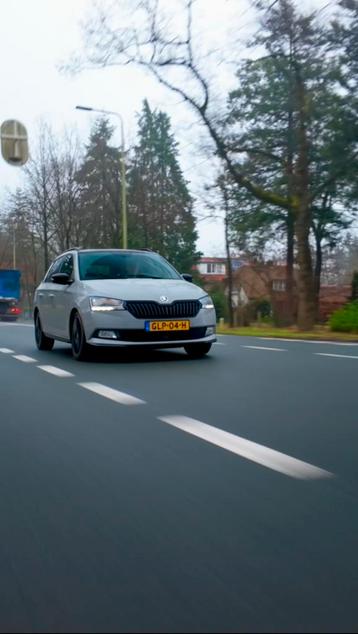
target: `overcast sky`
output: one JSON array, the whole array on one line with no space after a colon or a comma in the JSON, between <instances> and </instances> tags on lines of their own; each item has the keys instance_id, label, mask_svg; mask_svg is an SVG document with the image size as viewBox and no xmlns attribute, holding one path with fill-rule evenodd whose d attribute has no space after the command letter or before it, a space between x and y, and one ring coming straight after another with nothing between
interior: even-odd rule
<instances>
[{"instance_id":1,"label":"overcast sky","mask_svg":"<svg viewBox=\"0 0 358 634\"><path fill-rule=\"evenodd\" d=\"M151 106L165 110L171 118L173 129L181 149L181 165L186 177L192 184L193 193L197 192L199 182L206 178L212 167L211 157L199 152L201 137L200 129L193 125L192 113L171 94L142 72L131 67L102 69L87 71L73 77L63 75L57 70L61 61L68 61L72 52L81 50L81 33L79 25L91 6L91 0L0 0L0 54L2 62L0 68L1 99L0 104L0 122L10 118L17 118L27 126L31 145L36 143L36 129L40 120L45 118L59 135L65 126L77 127L81 138L86 142L94 114L76 111L74 106L81 104L120 112L124 118L127 142L134 142L136 126L136 114L141 110L143 99L147 98ZM201 13L200 23L201 47L224 49L233 37L243 37L253 28L253 16L249 7L249 0L198 0L198 9ZM207 255L221 255L225 252L222 222L201 220L198 224L199 236L198 247ZM0 158L0 202L6 190L21 185L21 169L9 166ZM304 4L309 8L319 8L327 5L327 0L303 0L300 5ZM223 69L218 67L218 77L222 82L222 90L227 93L228 81ZM118 131L114 140L119 144L120 139ZM166 0L174 5L181 0ZM205 209L201 203L200 210ZM217 85L220 91L220 80Z\"/></svg>"}]
</instances>

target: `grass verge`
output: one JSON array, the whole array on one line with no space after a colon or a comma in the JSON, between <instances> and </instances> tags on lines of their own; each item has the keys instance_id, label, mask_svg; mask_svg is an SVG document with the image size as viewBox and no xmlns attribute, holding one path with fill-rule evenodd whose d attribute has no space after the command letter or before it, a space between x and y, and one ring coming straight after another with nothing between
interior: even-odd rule
<instances>
[{"instance_id":1,"label":"grass verge","mask_svg":"<svg viewBox=\"0 0 358 634\"><path fill-rule=\"evenodd\" d=\"M316 327L314 330L305 332L301 331L296 328L276 328L264 326L258 326L238 327L230 328L224 325L225 326L217 326L217 334L227 334L241 336L264 337L277 338L325 341L349 342L358 343L358 334L333 332L327 327Z\"/></svg>"}]
</instances>

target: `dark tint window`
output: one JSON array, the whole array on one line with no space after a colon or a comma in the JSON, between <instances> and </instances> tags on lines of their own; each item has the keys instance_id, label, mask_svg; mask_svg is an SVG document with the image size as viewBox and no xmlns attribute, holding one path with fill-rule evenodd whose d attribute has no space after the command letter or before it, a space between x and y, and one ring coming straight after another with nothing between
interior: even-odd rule
<instances>
[{"instance_id":1,"label":"dark tint window","mask_svg":"<svg viewBox=\"0 0 358 634\"><path fill-rule=\"evenodd\" d=\"M60 268L63 261L63 258L58 258L50 267L44 281L47 282L51 282L52 275L56 273L60 272Z\"/></svg>"},{"instance_id":2,"label":"dark tint window","mask_svg":"<svg viewBox=\"0 0 358 634\"><path fill-rule=\"evenodd\" d=\"M120 279L138 278L159 279L182 279L174 268L163 258L159 255L147 253L143 253L89 252L89 253L79 253L79 268L81 280Z\"/></svg>"},{"instance_id":3,"label":"dark tint window","mask_svg":"<svg viewBox=\"0 0 358 634\"><path fill-rule=\"evenodd\" d=\"M72 277L73 271L73 257L72 255L63 256L65 257L61 259L61 264L59 272L61 273L65 273Z\"/></svg>"}]
</instances>

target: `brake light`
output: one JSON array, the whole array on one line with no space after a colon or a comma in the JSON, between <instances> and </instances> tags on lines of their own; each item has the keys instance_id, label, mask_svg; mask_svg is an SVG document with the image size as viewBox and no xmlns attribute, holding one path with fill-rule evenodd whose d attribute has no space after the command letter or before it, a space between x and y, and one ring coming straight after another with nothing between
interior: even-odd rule
<instances>
[{"instance_id":1,"label":"brake light","mask_svg":"<svg viewBox=\"0 0 358 634\"><path fill-rule=\"evenodd\" d=\"M13 307L10 309L10 313L14 315L17 315L21 314L21 309L17 307Z\"/></svg>"}]
</instances>

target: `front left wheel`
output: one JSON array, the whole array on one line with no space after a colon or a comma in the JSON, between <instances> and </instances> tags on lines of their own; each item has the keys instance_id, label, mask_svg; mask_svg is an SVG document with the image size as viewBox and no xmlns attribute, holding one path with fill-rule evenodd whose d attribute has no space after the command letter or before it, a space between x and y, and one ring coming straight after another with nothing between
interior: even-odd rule
<instances>
[{"instance_id":1,"label":"front left wheel","mask_svg":"<svg viewBox=\"0 0 358 634\"><path fill-rule=\"evenodd\" d=\"M210 350L212 345L211 343L199 343L195 344L189 344L185 346L184 345L185 352L186 351L190 358L197 359L204 357Z\"/></svg>"},{"instance_id":2,"label":"front left wheel","mask_svg":"<svg viewBox=\"0 0 358 634\"><path fill-rule=\"evenodd\" d=\"M37 311L35 318L35 337L37 348L40 350L49 351L53 349L54 343L54 339L46 336L43 331L39 313Z\"/></svg>"},{"instance_id":3,"label":"front left wheel","mask_svg":"<svg viewBox=\"0 0 358 634\"><path fill-rule=\"evenodd\" d=\"M78 313L75 314L72 324L71 333L71 339L72 353L75 360L82 361L88 359L89 355L90 348L86 341L85 333L81 319Z\"/></svg>"}]
</instances>

